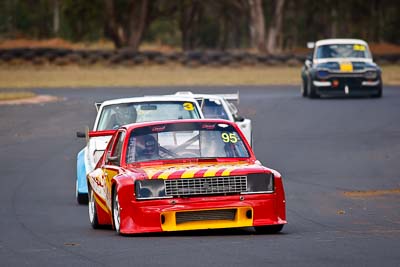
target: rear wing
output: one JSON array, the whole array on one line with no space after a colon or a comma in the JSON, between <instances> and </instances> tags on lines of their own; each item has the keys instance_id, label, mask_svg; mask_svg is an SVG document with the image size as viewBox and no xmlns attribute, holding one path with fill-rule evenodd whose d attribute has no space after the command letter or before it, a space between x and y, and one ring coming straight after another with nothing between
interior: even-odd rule
<instances>
[{"instance_id":1,"label":"rear wing","mask_svg":"<svg viewBox=\"0 0 400 267\"><path fill-rule=\"evenodd\" d=\"M216 94L214 95L222 97L228 101L233 102L237 102L235 103L239 104L239 99L240 101L239 95L239 91L235 92L237 93L225 94Z\"/></svg>"},{"instance_id":2,"label":"rear wing","mask_svg":"<svg viewBox=\"0 0 400 267\"><path fill-rule=\"evenodd\" d=\"M84 138L88 139L92 137L108 136L112 136L117 130L110 130L94 131L90 131L89 132L88 127L85 132L77 132L76 135L79 138Z\"/></svg>"},{"instance_id":3,"label":"rear wing","mask_svg":"<svg viewBox=\"0 0 400 267\"><path fill-rule=\"evenodd\" d=\"M222 97L226 100L230 102L237 102L235 103L239 104L239 99L240 101L239 95L239 91L235 92L237 93L223 94L211 94L209 95L214 95L218 97ZM200 97L196 97L196 94L194 94L190 91L179 91L175 93L175 95L186 96L191 96L197 99L201 99Z\"/></svg>"},{"instance_id":4,"label":"rear wing","mask_svg":"<svg viewBox=\"0 0 400 267\"><path fill-rule=\"evenodd\" d=\"M105 130L101 131L89 131L88 134L89 137L93 137L106 136L111 136L118 130Z\"/></svg>"}]
</instances>

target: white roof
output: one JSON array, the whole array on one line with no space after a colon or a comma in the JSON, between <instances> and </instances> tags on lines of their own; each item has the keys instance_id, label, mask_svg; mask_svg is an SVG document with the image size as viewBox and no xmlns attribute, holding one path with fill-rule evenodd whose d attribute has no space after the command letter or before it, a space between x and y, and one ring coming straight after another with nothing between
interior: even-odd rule
<instances>
[{"instance_id":1,"label":"white roof","mask_svg":"<svg viewBox=\"0 0 400 267\"><path fill-rule=\"evenodd\" d=\"M325 45L336 44L362 44L366 46L368 46L366 42L362 40L358 39L323 39L325 40L320 40L316 42L315 46Z\"/></svg>"},{"instance_id":2,"label":"white roof","mask_svg":"<svg viewBox=\"0 0 400 267\"><path fill-rule=\"evenodd\" d=\"M195 102L197 103L195 99L193 98L184 97L176 96L158 95L160 96L147 96L139 97L125 98L109 100L102 102L102 106L110 105L124 103L131 103L150 102L154 102L161 101L159 102L170 101Z\"/></svg>"},{"instance_id":3,"label":"white roof","mask_svg":"<svg viewBox=\"0 0 400 267\"><path fill-rule=\"evenodd\" d=\"M178 92L174 95L181 96L187 98L187 97L192 98L213 98L222 99L223 97L219 95L205 94L200 94L188 92Z\"/></svg>"},{"instance_id":4,"label":"white roof","mask_svg":"<svg viewBox=\"0 0 400 267\"><path fill-rule=\"evenodd\" d=\"M190 91L179 91L175 93L175 95L180 96L192 98L199 98L212 99L216 99L232 101L239 101L239 92L230 94L201 94L193 93Z\"/></svg>"}]
</instances>

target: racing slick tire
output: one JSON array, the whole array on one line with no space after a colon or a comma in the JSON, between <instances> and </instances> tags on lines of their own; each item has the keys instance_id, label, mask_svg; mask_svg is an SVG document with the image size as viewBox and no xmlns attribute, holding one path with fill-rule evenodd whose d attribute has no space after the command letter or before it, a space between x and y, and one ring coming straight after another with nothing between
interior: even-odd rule
<instances>
[{"instance_id":1,"label":"racing slick tire","mask_svg":"<svg viewBox=\"0 0 400 267\"><path fill-rule=\"evenodd\" d=\"M113 190L112 207L112 212L113 226L117 234L121 234L120 231L120 208L118 198L118 194L116 189L114 186Z\"/></svg>"},{"instance_id":2,"label":"racing slick tire","mask_svg":"<svg viewBox=\"0 0 400 267\"><path fill-rule=\"evenodd\" d=\"M316 92L315 86L314 88L312 85L312 81L313 80L309 79L306 85L307 85L307 95L312 99L319 98L319 96Z\"/></svg>"},{"instance_id":3,"label":"racing slick tire","mask_svg":"<svg viewBox=\"0 0 400 267\"><path fill-rule=\"evenodd\" d=\"M377 91L379 92L373 95L372 96L372 97L377 98L381 98L382 96L382 88L381 88Z\"/></svg>"},{"instance_id":4,"label":"racing slick tire","mask_svg":"<svg viewBox=\"0 0 400 267\"><path fill-rule=\"evenodd\" d=\"M94 195L93 191L89 186L88 191L89 191L88 196L88 201L89 219L91 224L94 229L96 229L100 227L98 220L96 204L94 197Z\"/></svg>"},{"instance_id":5,"label":"racing slick tire","mask_svg":"<svg viewBox=\"0 0 400 267\"><path fill-rule=\"evenodd\" d=\"M305 80L303 79L302 78L302 82L300 90L301 92L302 97L307 97L307 84Z\"/></svg>"},{"instance_id":6,"label":"racing slick tire","mask_svg":"<svg viewBox=\"0 0 400 267\"><path fill-rule=\"evenodd\" d=\"M78 190L78 179L76 182L76 187L75 191L76 199L78 203L79 204L81 205L88 204L88 194L86 193L79 193Z\"/></svg>"},{"instance_id":7,"label":"racing slick tire","mask_svg":"<svg viewBox=\"0 0 400 267\"><path fill-rule=\"evenodd\" d=\"M280 225L264 226L258 226L254 227L256 232L256 233L261 234L274 234L278 233L282 230L284 226L283 224L278 224Z\"/></svg>"},{"instance_id":8,"label":"racing slick tire","mask_svg":"<svg viewBox=\"0 0 400 267\"><path fill-rule=\"evenodd\" d=\"M88 204L88 194L84 193L77 193L76 196L78 204L83 205Z\"/></svg>"}]
</instances>

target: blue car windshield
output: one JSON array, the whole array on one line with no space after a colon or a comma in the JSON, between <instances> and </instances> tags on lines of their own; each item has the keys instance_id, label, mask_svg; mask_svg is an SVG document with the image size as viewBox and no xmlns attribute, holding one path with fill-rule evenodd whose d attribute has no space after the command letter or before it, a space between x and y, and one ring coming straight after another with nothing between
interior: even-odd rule
<instances>
[{"instance_id":1,"label":"blue car windshield","mask_svg":"<svg viewBox=\"0 0 400 267\"><path fill-rule=\"evenodd\" d=\"M229 120L229 118L227 114L221 101L217 99L201 99L199 104L201 105L202 103L202 110L205 118L215 118Z\"/></svg>"},{"instance_id":2,"label":"blue car windshield","mask_svg":"<svg viewBox=\"0 0 400 267\"><path fill-rule=\"evenodd\" d=\"M329 58L371 58L371 56L368 49L365 45L361 44L333 44L329 45L322 45L317 47L316 54L316 58L318 59Z\"/></svg>"}]
</instances>

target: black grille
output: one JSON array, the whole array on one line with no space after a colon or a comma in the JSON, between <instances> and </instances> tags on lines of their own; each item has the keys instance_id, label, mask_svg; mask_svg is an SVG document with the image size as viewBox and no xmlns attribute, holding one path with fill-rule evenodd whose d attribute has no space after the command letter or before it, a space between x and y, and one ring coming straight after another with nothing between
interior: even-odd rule
<instances>
[{"instance_id":1,"label":"black grille","mask_svg":"<svg viewBox=\"0 0 400 267\"><path fill-rule=\"evenodd\" d=\"M221 210L214 210L200 211L180 212L176 213L176 224L180 224L188 222L202 221L219 220L224 220L235 221L236 209L223 209Z\"/></svg>"},{"instance_id":2,"label":"black grille","mask_svg":"<svg viewBox=\"0 0 400 267\"><path fill-rule=\"evenodd\" d=\"M246 192L247 188L247 176L233 176L231 177L221 177L199 178L185 178L177 179L165 180L165 188L167 196L184 196L199 195L220 194L235 193Z\"/></svg>"}]
</instances>

